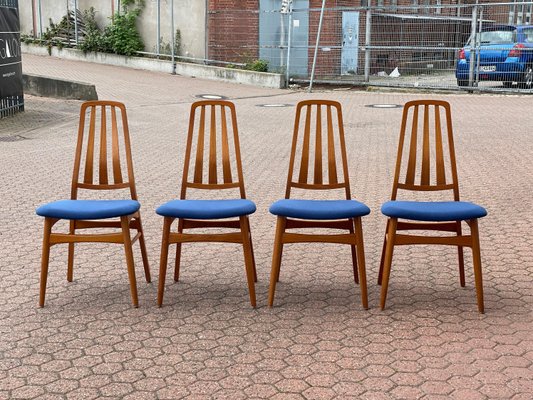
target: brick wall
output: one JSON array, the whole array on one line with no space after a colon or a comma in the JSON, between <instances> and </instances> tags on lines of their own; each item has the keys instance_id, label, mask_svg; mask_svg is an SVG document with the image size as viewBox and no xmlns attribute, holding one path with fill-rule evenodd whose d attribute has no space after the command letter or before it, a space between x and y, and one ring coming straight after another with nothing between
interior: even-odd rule
<instances>
[{"instance_id":1,"label":"brick wall","mask_svg":"<svg viewBox=\"0 0 533 400\"><path fill-rule=\"evenodd\" d=\"M208 52L207 59L241 63L249 62L257 59L259 52L259 0L209 0L208 7L207 21L208 39Z\"/></svg>"}]
</instances>

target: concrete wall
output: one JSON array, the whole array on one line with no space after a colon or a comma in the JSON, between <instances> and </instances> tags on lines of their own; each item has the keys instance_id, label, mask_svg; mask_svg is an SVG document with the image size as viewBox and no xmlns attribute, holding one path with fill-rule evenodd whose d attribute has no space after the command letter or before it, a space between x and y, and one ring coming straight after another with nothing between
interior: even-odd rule
<instances>
[{"instance_id":1,"label":"concrete wall","mask_svg":"<svg viewBox=\"0 0 533 400\"><path fill-rule=\"evenodd\" d=\"M155 52L157 43L157 16L158 2L160 6L160 35L165 43L170 43L174 34L171 30L171 15L170 11L171 1L174 1L174 28L180 30L182 39L181 43L182 55L201 59L205 58L206 26L205 28L206 0L145 0L145 7L140 17L138 27L145 45L145 51ZM32 14L32 4L35 4L35 23L37 37L41 31L40 27L38 9L39 1L41 6L42 32L45 32L51 18L54 23L58 23L66 13L68 3L73 5L74 0L20 0L19 7L22 34L33 34L34 20ZM87 9L91 6L95 8L97 21L101 28L109 24L113 9L117 11L117 0L78 0L78 9L82 11Z\"/></svg>"}]
</instances>

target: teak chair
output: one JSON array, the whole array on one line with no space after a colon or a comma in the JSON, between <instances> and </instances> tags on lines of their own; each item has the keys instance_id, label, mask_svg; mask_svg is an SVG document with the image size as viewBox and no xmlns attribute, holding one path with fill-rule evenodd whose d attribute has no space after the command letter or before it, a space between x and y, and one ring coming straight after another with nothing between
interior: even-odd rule
<instances>
[{"instance_id":1,"label":"teak chair","mask_svg":"<svg viewBox=\"0 0 533 400\"><path fill-rule=\"evenodd\" d=\"M39 215L45 217L41 272L40 295L39 306L44 307L49 261L50 247L56 244L68 243L68 258L67 281L71 282L73 278L74 251L75 243L86 242L100 242L124 244L133 307L138 307L138 300L132 244L139 239L146 280L151 281L149 266L136 191L126 110L124 104L112 101L90 101L82 104L80 112L79 128L71 190L71 199L56 201L39 207L35 212ZM77 200L79 189L102 191L107 190L129 189L131 200ZM92 228L120 228L120 232L111 233L77 234L76 231ZM52 233L52 227L60 220L70 220L69 233ZM123 177L123 167L120 160L124 154L127 177ZM136 230L137 234L131 239L130 229ZM86 114L89 114L89 122L86 128ZM109 170L109 158L111 159L112 174ZM82 158L84 148L85 152L83 169ZM110 139L108 134L109 128L110 123ZM80 170L84 171L80 178ZM108 220L113 218L120 220Z\"/></svg>"},{"instance_id":2,"label":"teak chair","mask_svg":"<svg viewBox=\"0 0 533 400\"><path fill-rule=\"evenodd\" d=\"M465 286L463 247L472 248L474 272L478 309L480 313L484 312L480 249L477 219L485 216L487 212L484 208L472 203L460 201L450 106L446 101L425 100L407 102L404 107L391 200L382 206L382 213L388 217L378 279L378 284L382 284L380 305L383 310L385 305L394 247L398 245L429 244L451 245L458 247L460 281L461 287ZM452 191L454 201L397 201L398 190L422 192L437 191ZM414 230L450 232L454 235L434 236L427 236L397 233L397 231ZM466 221L470 228L470 235L463 235L461 222ZM407 159L404 166L404 144ZM446 136L443 132L443 126L446 130ZM444 126L441 121L444 115Z\"/></svg>"},{"instance_id":3,"label":"teak chair","mask_svg":"<svg viewBox=\"0 0 533 400\"><path fill-rule=\"evenodd\" d=\"M256 307L255 284L257 280L250 228L249 215L255 212L257 206L251 201L246 199L241 159L236 113L234 103L227 101L199 101L192 104L191 108L180 199L167 202L158 208L156 212L164 218L160 264L158 296L158 306L162 305L165 286L169 244L177 244L175 264L174 279L177 283L179 276L182 244L190 242L217 242L238 243L243 245L245 266L251 306ZM186 199L187 189L220 190L230 189L239 190L240 198L234 199L196 200ZM213 233L184 233L185 230L197 228L222 228L239 229L241 232ZM196 142L194 165L191 169L191 156L194 138ZM178 220L177 232L171 232L171 226L176 219ZM228 124L228 116L231 122L232 135L230 135ZM204 153L207 153L208 159L204 164ZM190 169L194 172L189 176Z\"/></svg>"},{"instance_id":4,"label":"teak chair","mask_svg":"<svg viewBox=\"0 0 533 400\"><path fill-rule=\"evenodd\" d=\"M297 103L294 130L285 198L274 203L270 208L270 212L277 216L277 221L273 255L268 305L272 308L276 284L279 280L283 246L287 243L318 242L346 244L351 246L354 279L356 283L360 283L363 308L368 308L362 224L361 217L369 214L370 210L366 205L351 199L341 104L335 101L317 100L310 100ZM344 190L345 198L341 200L322 200L290 199L292 188L311 190ZM329 228L337 230L347 230L349 233L321 234L295 233L286 230L301 228ZM310 160L313 164L313 176L309 172ZM295 181L294 177L299 160L299 171ZM300 135L301 119L303 123L303 135ZM342 177L337 173L340 166ZM323 147L327 148L325 158Z\"/></svg>"}]
</instances>

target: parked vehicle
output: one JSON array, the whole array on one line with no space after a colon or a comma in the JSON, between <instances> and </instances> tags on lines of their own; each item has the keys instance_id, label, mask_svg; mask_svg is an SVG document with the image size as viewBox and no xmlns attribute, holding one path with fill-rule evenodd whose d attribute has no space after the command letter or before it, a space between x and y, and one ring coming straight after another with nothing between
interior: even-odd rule
<instances>
[{"instance_id":1,"label":"parked vehicle","mask_svg":"<svg viewBox=\"0 0 533 400\"><path fill-rule=\"evenodd\" d=\"M483 81L501 81L505 87L510 87L516 81L521 88L531 89L533 85L533 25L487 25L482 28L479 39L479 51L475 55L474 80ZM470 59L471 45L466 45L459 52L456 68L457 85L462 86L468 86L469 82ZM477 58L479 56L479 64Z\"/></svg>"}]
</instances>

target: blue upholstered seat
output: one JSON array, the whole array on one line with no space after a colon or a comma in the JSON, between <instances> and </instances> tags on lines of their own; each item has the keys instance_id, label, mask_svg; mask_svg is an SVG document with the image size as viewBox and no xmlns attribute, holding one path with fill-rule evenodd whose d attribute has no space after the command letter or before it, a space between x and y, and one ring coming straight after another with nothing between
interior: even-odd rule
<instances>
[{"instance_id":1,"label":"blue upholstered seat","mask_svg":"<svg viewBox=\"0 0 533 400\"><path fill-rule=\"evenodd\" d=\"M231 199L227 200L174 200L166 203L157 208L156 213L165 217L199 219L215 219L228 218L249 215L256 211L256 207L253 201L245 199Z\"/></svg>"},{"instance_id":2,"label":"blue upholstered seat","mask_svg":"<svg viewBox=\"0 0 533 400\"><path fill-rule=\"evenodd\" d=\"M384 215L395 218L399 218L422 221L459 221L480 218L487 215L487 211L481 206L468 202L458 201L436 202L400 201L388 201L382 205L381 211Z\"/></svg>"},{"instance_id":3,"label":"blue upholstered seat","mask_svg":"<svg viewBox=\"0 0 533 400\"><path fill-rule=\"evenodd\" d=\"M112 218L129 215L137 212L140 208L140 202L133 200L60 200L43 205L36 210L37 215L45 217L74 220L92 220Z\"/></svg>"},{"instance_id":4,"label":"blue upholstered seat","mask_svg":"<svg viewBox=\"0 0 533 400\"><path fill-rule=\"evenodd\" d=\"M358 217L364 216L370 214L370 209L364 204L354 200L312 200L290 199L284 199L278 201L271 205L270 210L271 213L278 216L289 217L301 219L324 220L329 220Z\"/></svg>"}]
</instances>

